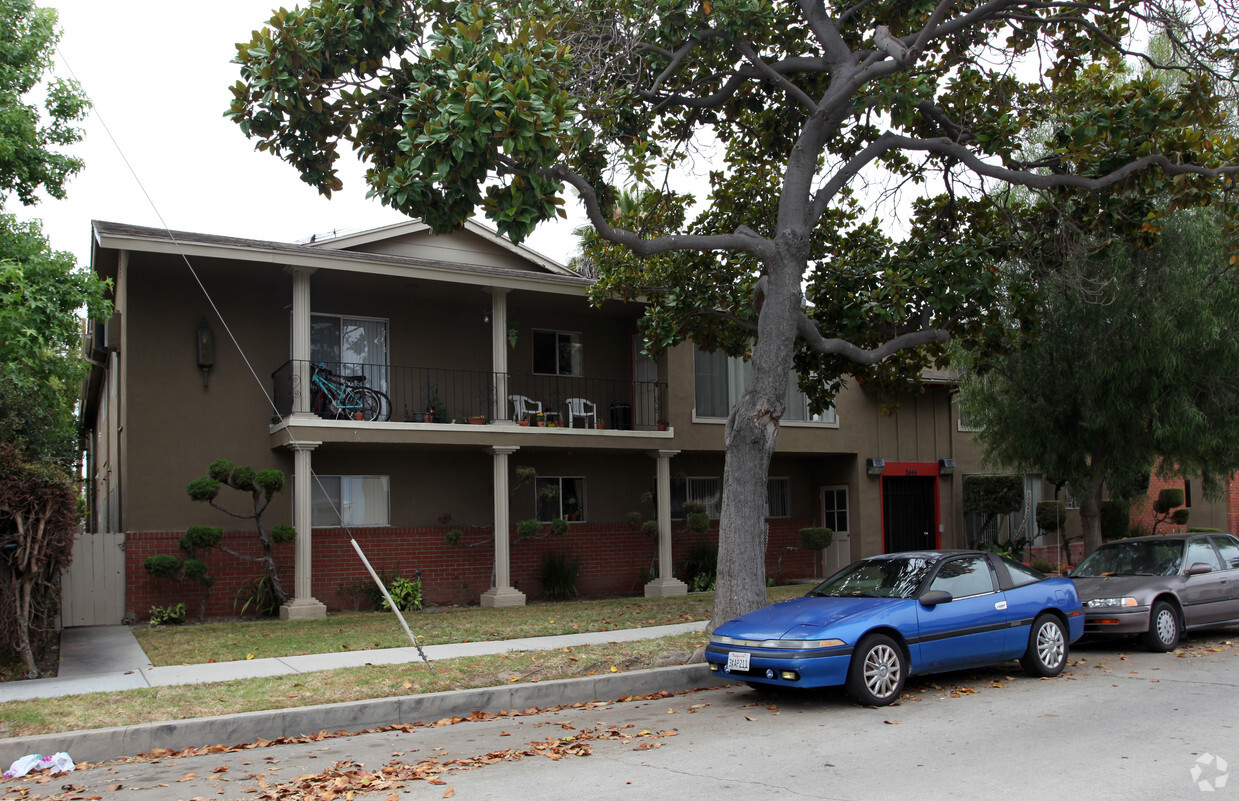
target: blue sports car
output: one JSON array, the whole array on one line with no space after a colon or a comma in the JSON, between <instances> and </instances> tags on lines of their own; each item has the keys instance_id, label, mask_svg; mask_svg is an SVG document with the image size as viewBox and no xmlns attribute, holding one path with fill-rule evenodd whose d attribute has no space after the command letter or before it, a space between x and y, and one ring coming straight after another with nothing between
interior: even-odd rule
<instances>
[{"instance_id":1,"label":"blue sports car","mask_svg":"<svg viewBox=\"0 0 1239 801\"><path fill-rule=\"evenodd\" d=\"M971 668L1016 659L1030 675L1057 676L1066 665L1069 644L1083 635L1084 619L1081 602L1070 578L1048 578L1028 567L998 554L976 551L924 551L881 555L859 560L819 584L804 597L774 604L723 623L713 631L705 656L711 669L757 686L808 687L842 685L861 704L881 706L897 700L909 675Z\"/></svg>"}]
</instances>

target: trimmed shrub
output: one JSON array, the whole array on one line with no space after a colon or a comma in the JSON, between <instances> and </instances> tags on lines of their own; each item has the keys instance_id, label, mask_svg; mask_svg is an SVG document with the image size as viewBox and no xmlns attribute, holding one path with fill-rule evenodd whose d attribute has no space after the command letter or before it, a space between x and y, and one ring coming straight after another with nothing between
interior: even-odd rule
<instances>
[{"instance_id":1,"label":"trimmed shrub","mask_svg":"<svg viewBox=\"0 0 1239 801\"><path fill-rule=\"evenodd\" d=\"M826 527L808 527L799 530L800 539L803 547L809 550L816 551L820 551L830 546L833 541L833 530Z\"/></svg>"}]
</instances>

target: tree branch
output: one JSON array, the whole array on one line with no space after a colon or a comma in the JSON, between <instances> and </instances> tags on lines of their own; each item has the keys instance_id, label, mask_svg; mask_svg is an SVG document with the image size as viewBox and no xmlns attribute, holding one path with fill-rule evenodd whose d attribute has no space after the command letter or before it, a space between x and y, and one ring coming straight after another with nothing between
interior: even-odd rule
<instances>
[{"instance_id":1,"label":"tree branch","mask_svg":"<svg viewBox=\"0 0 1239 801\"><path fill-rule=\"evenodd\" d=\"M873 365L901 350L935 342L942 342L950 338L949 332L943 329L925 329L895 336L876 348L866 349L840 338L828 338L823 336L814 322L806 313L800 312L797 321L797 332L806 342L811 349L818 353L840 355L857 364L864 365Z\"/></svg>"}]
</instances>

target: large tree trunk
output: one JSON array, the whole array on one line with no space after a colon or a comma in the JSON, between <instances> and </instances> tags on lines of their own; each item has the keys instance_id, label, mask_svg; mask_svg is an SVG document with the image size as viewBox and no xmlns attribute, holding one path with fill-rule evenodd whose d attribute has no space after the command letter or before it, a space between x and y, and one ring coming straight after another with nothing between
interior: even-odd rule
<instances>
[{"instance_id":1,"label":"large tree trunk","mask_svg":"<svg viewBox=\"0 0 1239 801\"><path fill-rule=\"evenodd\" d=\"M1102 544L1100 521L1100 511L1105 479L1099 475L1091 477L1088 490L1080 500L1080 515L1084 544L1085 555L1090 554Z\"/></svg>"},{"instance_id":2,"label":"large tree trunk","mask_svg":"<svg viewBox=\"0 0 1239 801\"><path fill-rule=\"evenodd\" d=\"M796 334L796 316L802 298L797 281L776 281L772 269L768 291L760 311L758 339L753 349L750 383L730 413L725 435L726 445L721 509L716 597L709 630L734 617L766 605L765 554L767 541L765 515L768 470L779 432L779 421L783 415ZM798 271L784 269L783 273L799 275Z\"/></svg>"}]
</instances>

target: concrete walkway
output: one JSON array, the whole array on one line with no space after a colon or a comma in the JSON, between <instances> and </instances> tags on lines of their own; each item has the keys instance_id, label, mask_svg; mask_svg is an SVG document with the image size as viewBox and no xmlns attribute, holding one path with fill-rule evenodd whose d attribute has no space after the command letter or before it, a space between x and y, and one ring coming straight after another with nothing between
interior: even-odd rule
<instances>
[{"instance_id":1,"label":"concrete walkway","mask_svg":"<svg viewBox=\"0 0 1239 801\"><path fill-rule=\"evenodd\" d=\"M408 647L340 652L204 664L153 667L128 626L71 627L62 631L59 676L55 678L0 683L0 702L160 686L197 684L238 679L296 674L369 665L400 664L421 661L416 648ZM703 630L706 624L702 621L653 627L496 641L423 646L427 658L432 661L515 651L546 650L603 643L648 639Z\"/></svg>"}]
</instances>

